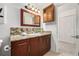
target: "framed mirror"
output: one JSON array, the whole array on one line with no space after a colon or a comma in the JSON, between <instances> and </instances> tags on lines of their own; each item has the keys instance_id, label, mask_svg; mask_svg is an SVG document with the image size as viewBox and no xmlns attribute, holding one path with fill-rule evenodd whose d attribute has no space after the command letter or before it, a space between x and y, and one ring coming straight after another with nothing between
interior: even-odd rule
<instances>
[{"instance_id":1,"label":"framed mirror","mask_svg":"<svg viewBox=\"0 0 79 59\"><path fill-rule=\"evenodd\" d=\"M21 9L21 16L20 14L21 20L21 26L31 26L40 27L40 24L41 20L40 22L41 18L40 15L35 14L27 10Z\"/></svg>"}]
</instances>

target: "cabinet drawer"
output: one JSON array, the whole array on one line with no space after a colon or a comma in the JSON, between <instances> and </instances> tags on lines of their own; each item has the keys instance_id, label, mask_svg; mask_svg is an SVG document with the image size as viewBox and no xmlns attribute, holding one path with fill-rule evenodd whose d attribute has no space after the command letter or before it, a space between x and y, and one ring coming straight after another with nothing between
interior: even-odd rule
<instances>
[{"instance_id":1,"label":"cabinet drawer","mask_svg":"<svg viewBox=\"0 0 79 59\"><path fill-rule=\"evenodd\" d=\"M15 46L19 44L24 44L26 41L26 43L30 41L27 39L28 40L24 39L23 40L15 41L11 42L11 45L15 45Z\"/></svg>"}]
</instances>

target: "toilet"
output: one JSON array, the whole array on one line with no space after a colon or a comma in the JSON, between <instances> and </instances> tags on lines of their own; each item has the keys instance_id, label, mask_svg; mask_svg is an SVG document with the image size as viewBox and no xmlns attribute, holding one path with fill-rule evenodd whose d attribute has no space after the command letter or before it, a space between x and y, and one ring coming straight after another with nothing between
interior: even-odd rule
<instances>
[{"instance_id":1,"label":"toilet","mask_svg":"<svg viewBox=\"0 0 79 59\"><path fill-rule=\"evenodd\" d=\"M1 47L3 40L0 39L0 47Z\"/></svg>"}]
</instances>

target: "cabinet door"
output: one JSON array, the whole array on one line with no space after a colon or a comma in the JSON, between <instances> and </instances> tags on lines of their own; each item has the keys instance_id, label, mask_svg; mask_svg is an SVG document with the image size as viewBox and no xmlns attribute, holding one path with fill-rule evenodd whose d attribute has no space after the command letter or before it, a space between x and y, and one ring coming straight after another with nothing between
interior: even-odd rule
<instances>
[{"instance_id":1,"label":"cabinet door","mask_svg":"<svg viewBox=\"0 0 79 59\"><path fill-rule=\"evenodd\" d=\"M51 35L47 35L46 37L45 35L46 43L46 51L49 51L51 46Z\"/></svg>"},{"instance_id":2,"label":"cabinet door","mask_svg":"<svg viewBox=\"0 0 79 59\"><path fill-rule=\"evenodd\" d=\"M30 39L30 55L33 56L39 56L40 55L39 52L40 51L39 46L39 38L37 37Z\"/></svg>"},{"instance_id":3,"label":"cabinet door","mask_svg":"<svg viewBox=\"0 0 79 59\"><path fill-rule=\"evenodd\" d=\"M41 36L40 39L40 54L43 55L47 52L45 50L46 48L46 41L45 36Z\"/></svg>"},{"instance_id":4,"label":"cabinet door","mask_svg":"<svg viewBox=\"0 0 79 59\"><path fill-rule=\"evenodd\" d=\"M25 56L29 55L28 46L28 41L23 42L21 41L17 42L12 42L11 45L11 55L14 56Z\"/></svg>"},{"instance_id":5,"label":"cabinet door","mask_svg":"<svg viewBox=\"0 0 79 59\"><path fill-rule=\"evenodd\" d=\"M54 20L54 15L55 9L54 11L55 7L54 4L52 4L43 9L43 16L45 24L47 22L55 21Z\"/></svg>"},{"instance_id":6,"label":"cabinet door","mask_svg":"<svg viewBox=\"0 0 79 59\"><path fill-rule=\"evenodd\" d=\"M48 51L50 50L50 44L51 36L49 35L44 35L46 36L41 36L40 39L40 54L43 55Z\"/></svg>"}]
</instances>

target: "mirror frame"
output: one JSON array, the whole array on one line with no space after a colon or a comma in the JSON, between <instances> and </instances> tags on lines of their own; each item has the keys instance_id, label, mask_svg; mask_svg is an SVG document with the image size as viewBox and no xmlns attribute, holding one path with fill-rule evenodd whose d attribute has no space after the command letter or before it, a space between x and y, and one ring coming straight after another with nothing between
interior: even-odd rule
<instances>
[{"instance_id":1,"label":"mirror frame","mask_svg":"<svg viewBox=\"0 0 79 59\"><path fill-rule=\"evenodd\" d=\"M21 8L20 13L20 18L21 16L20 21L20 25L23 26L31 26L36 27L40 27L41 20L41 16L39 15L36 15L38 16L40 17L40 19L39 22L40 20L39 25L36 25L32 24L34 25L30 24L24 24L23 22L24 18L23 20L23 14L24 12L29 13L36 16L35 14L26 10Z\"/></svg>"}]
</instances>

